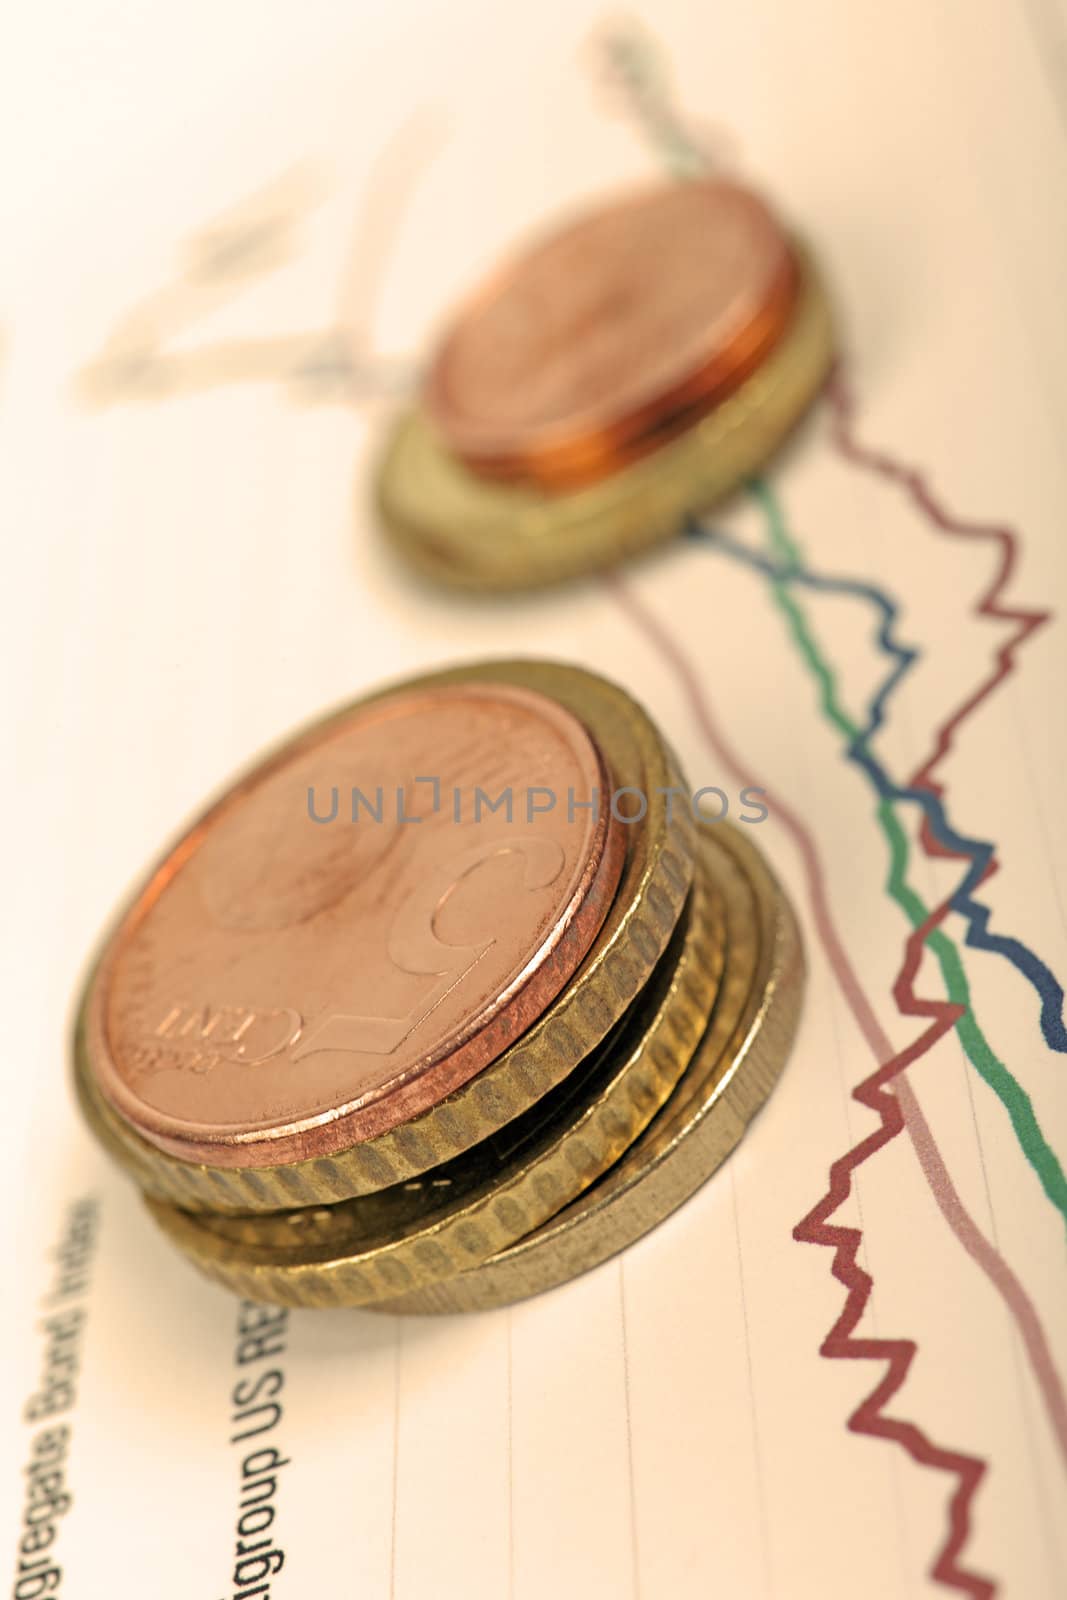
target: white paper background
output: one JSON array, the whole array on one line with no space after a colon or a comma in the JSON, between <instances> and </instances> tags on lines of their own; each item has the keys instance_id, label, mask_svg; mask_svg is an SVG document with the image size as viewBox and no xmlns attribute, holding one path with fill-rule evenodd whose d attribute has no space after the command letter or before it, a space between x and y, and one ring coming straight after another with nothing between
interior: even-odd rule
<instances>
[{"instance_id":1,"label":"white paper background","mask_svg":"<svg viewBox=\"0 0 1067 1600\"><path fill-rule=\"evenodd\" d=\"M69 1006L93 940L122 892L187 814L265 741L382 678L461 657L516 652L575 658L622 680L654 710L698 784L722 781L676 678L601 586L482 607L419 591L384 553L365 491L392 402L328 403L267 380L88 409L77 382L119 324L159 290L189 319L175 345L190 347L365 324L379 379L412 373L449 302L514 234L562 206L659 170L658 156L605 86L593 36L608 20L593 6L187 4L168 8L90 1L75 9L44 3L9 20L3 93L0 401L5 897L4 1208L16 1261L4 1300L3 1516L0 1549L15 1566L29 1430L19 1418L42 1359L36 1311L66 1204L91 1188L101 1197L101 1227L73 1432L72 1505L55 1546L69 1594L221 1597L232 1569L238 1454L227 1443L236 1307L161 1246L134 1197L78 1126L64 1079ZM819 950L798 853L773 816L758 835L803 916L812 974L802 1033L782 1086L722 1174L655 1235L586 1279L509 1313L436 1322L298 1313L290 1321L276 1538L287 1554L274 1596L473 1597L896 1597L949 1592L926 1576L944 1540L953 1479L845 1426L883 1369L817 1353L844 1300L827 1252L790 1237L825 1188L828 1165L876 1123L847 1093L875 1066ZM836 295L864 441L924 467L957 515L1013 525L1023 547L1006 603L1062 604L1067 383L1067 19L1050 0L791 6L763 0L734 8L648 7L683 113L708 125L723 159L764 186L816 246ZM920 1351L891 1409L946 1447L987 1461L962 1565L1026 1600L1065 1592L1064 1462L1014 1322L944 1223L904 1136L866 1165L839 1222L861 1223L875 1288L860 1334L916 1339ZM688 650L731 742L815 834L838 927L893 1044L915 1036L890 997L907 927L884 891L886 857L867 785L843 756L760 578L712 552L686 546L637 568L630 588ZM894 774L914 769L936 724L983 675L1012 629L971 614L995 569L990 547L937 537L901 494L833 454L823 408L773 475L792 530L818 569L882 583L901 601L902 635L925 651L876 747ZM1021 648L1018 671L971 722L939 774L961 831L997 840L1001 871L982 891L997 929L1023 935L1059 975L1066 971L1062 631L1053 623ZM1024 1284L1062 1371L1067 1364L1064 1226L1021 1157L1002 1111L950 1035L909 1075L964 1203ZM1052 1147L1067 1152L1066 1060L1043 1046L1033 991L998 957L966 951L965 965L986 1035L1028 1090ZM181 287L190 237L281 180L279 261L200 306ZM884 669L864 607L803 595L855 717ZM959 875L913 850L913 882L933 905ZM753 545L762 536L751 506L716 519ZM919 993L943 992L927 955Z\"/></svg>"}]
</instances>

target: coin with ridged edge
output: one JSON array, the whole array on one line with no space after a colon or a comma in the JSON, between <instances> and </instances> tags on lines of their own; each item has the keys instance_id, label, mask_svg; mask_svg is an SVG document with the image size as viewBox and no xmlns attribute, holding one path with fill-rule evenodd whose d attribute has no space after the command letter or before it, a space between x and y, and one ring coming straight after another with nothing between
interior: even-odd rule
<instances>
[{"instance_id":1,"label":"coin with ridged edge","mask_svg":"<svg viewBox=\"0 0 1067 1600\"><path fill-rule=\"evenodd\" d=\"M241 1217L191 1214L149 1198L148 1207L163 1230L208 1277L253 1300L314 1307L364 1304L462 1272L524 1236L556 1213L605 1173L654 1117L685 1070L710 1020L724 958L722 899L710 869L711 847L706 842L683 920L642 993L614 1031L591 1057L503 1132L417 1182L329 1207Z\"/></svg>"},{"instance_id":2,"label":"coin with ridged edge","mask_svg":"<svg viewBox=\"0 0 1067 1600\"><path fill-rule=\"evenodd\" d=\"M772 1090L786 1062L799 1019L804 977L803 953L798 929L788 902L749 838L727 823L715 825L714 842L720 856L715 875L724 895L726 911L726 962L711 1025L666 1105L618 1163L593 1187L520 1242L466 1273L378 1304L374 1309L397 1313L428 1314L490 1309L523 1299L560 1285L595 1267L642 1237L684 1203L729 1155Z\"/></svg>"},{"instance_id":3,"label":"coin with ridged edge","mask_svg":"<svg viewBox=\"0 0 1067 1600\"><path fill-rule=\"evenodd\" d=\"M377 474L375 493L380 520L394 548L412 568L435 584L473 591L504 591L552 585L615 565L677 535L686 516L701 513L731 493L748 476L759 470L801 419L824 382L833 359L833 327L827 296L807 252L796 246L800 281L795 308L783 336L745 380L713 409L655 449L593 483L560 494L524 484L502 484L479 477L446 448L427 417L418 407L400 417L389 436Z\"/></svg>"},{"instance_id":4,"label":"coin with ridged edge","mask_svg":"<svg viewBox=\"0 0 1067 1600\"><path fill-rule=\"evenodd\" d=\"M691 883L694 825L687 805L677 804L678 773L666 748L648 717L625 692L593 674L558 664L518 661L449 669L403 686L414 691L456 683L511 683L552 697L590 728L617 783L638 788L647 798L648 812L639 828L631 828L618 891L595 940L568 987L522 1037L468 1083L403 1126L333 1154L275 1166L221 1167L185 1161L147 1142L106 1103L95 1082L86 1045L83 1004L75 1035L75 1080L81 1104L98 1137L148 1193L190 1209L252 1211L327 1204L411 1180L500 1130L560 1081L601 1042L639 992L670 938ZM395 693L391 687L366 702Z\"/></svg>"}]
</instances>

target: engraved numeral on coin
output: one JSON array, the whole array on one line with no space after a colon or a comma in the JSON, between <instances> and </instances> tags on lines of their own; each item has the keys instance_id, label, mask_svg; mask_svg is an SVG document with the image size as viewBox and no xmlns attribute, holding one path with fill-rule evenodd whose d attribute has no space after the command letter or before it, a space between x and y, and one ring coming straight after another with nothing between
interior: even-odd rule
<instances>
[{"instance_id":1,"label":"engraved numeral on coin","mask_svg":"<svg viewBox=\"0 0 1067 1600\"><path fill-rule=\"evenodd\" d=\"M191 1052L186 1064L193 1070L204 1071L222 1060L240 1064L257 1064L277 1055L298 1038L303 1025L300 1013L291 1008L254 1009L242 1006L193 1006L174 1004L154 1030L157 1038Z\"/></svg>"},{"instance_id":2,"label":"engraved numeral on coin","mask_svg":"<svg viewBox=\"0 0 1067 1600\"><path fill-rule=\"evenodd\" d=\"M496 941L492 935L479 945L457 946L442 940L437 930L437 920L450 896L468 876L491 858L514 854L521 855L524 865L522 888L529 893L553 884L566 860L559 842L545 838L523 836L507 841L483 841L432 872L402 903L393 919L387 941L388 957L399 970L412 976L432 976L438 980L408 1013L401 1017L331 1013L321 1019L292 1049L292 1061L300 1061L321 1050L387 1055L397 1048L471 972Z\"/></svg>"}]
</instances>

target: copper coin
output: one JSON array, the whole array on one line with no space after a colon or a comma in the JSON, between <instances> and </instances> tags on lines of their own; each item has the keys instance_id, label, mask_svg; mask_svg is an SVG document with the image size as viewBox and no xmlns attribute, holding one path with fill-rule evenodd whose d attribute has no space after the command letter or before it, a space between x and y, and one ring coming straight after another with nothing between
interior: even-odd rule
<instances>
[{"instance_id":1,"label":"copper coin","mask_svg":"<svg viewBox=\"0 0 1067 1600\"><path fill-rule=\"evenodd\" d=\"M401 1125L470 1079L543 1012L571 977L593 940L613 899L626 851L626 827L611 815L610 777L594 740L578 718L546 695L504 684L465 684L413 690L359 705L305 733L246 776L200 819L158 866L110 939L90 990L85 1021L89 1064L106 1099L144 1137L171 1154L216 1165L252 1167L328 1155Z\"/></svg>"},{"instance_id":2,"label":"copper coin","mask_svg":"<svg viewBox=\"0 0 1067 1600\"><path fill-rule=\"evenodd\" d=\"M758 195L734 183L717 179L665 185L586 215L535 245L492 279L459 315L437 349L426 383L424 405L449 449L477 474L561 488L597 480L682 430L718 404L755 370L789 325L800 278L787 235Z\"/></svg>"}]
</instances>

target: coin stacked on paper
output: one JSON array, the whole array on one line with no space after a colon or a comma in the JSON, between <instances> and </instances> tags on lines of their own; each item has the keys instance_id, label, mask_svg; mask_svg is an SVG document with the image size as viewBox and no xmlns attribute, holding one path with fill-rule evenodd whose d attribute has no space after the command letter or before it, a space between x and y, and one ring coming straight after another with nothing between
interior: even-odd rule
<instances>
[{"instance_id":1,"label":"coin stacked on paper","mask_svg":"<svg viewBox=\"0 0 1067 1600\"><path fill-rule=\"evenodd\" d=\"M218 799L152 870L107 938L81 998L74 1044L74 1072L82 1110L104 1146L138 1183L161 1230L209 1277L252 1299L311 1306L361 1305L415 1312L481 1308L513 1301L574 1277L645 1233L690 1195L732 1149L783 1067L798 1014L803 965L793 914L743 828L703 821L670 749L646 713L620 688L576 666L516 660L460 667L384 689L295 734Z\"/></svg>"},{"instance_id":2,"label":"coin stacked on paper","mask_svg":"<svg viewBox=\"0 0 1067 1600\"><path fill-rule=\"evenodd\" d=\"M395 424L378 472L377 496L380 515L397 550L430 580L472 590L505 590L548 584L606 566L677 534L685 518L705 510L759 469L804 414L827 374L833 350L829 307L811 257L758 195L734 181L707 178L657 186L577 217L513 258L459 310L435 350L415 406Z\"/></svg>"}]
</instances>

